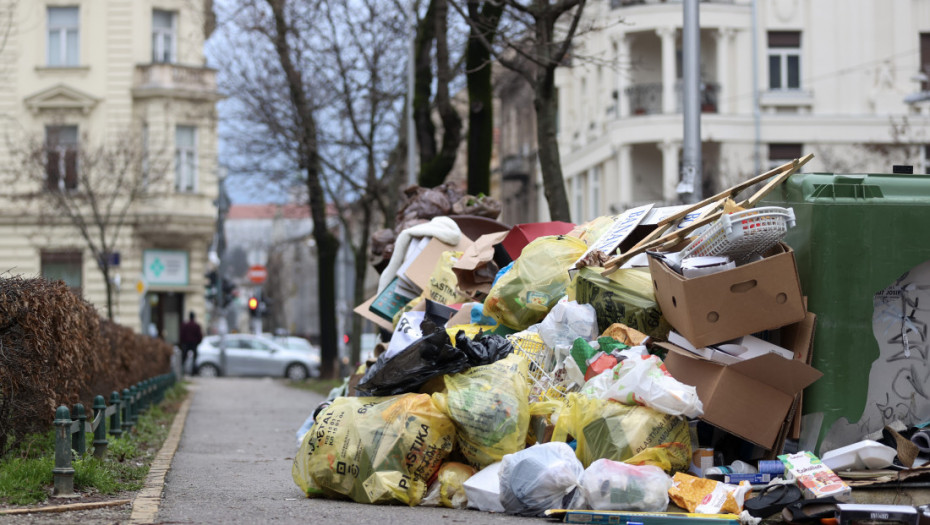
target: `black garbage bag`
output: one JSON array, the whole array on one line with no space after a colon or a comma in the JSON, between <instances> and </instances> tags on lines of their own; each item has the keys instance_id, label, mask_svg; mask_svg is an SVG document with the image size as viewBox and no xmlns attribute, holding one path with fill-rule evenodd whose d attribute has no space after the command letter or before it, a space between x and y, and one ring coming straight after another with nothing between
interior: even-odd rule
<instances>
[{"instance_id":1,"label":"black garbage bag","mask_svg":"<svg viewBox=\"0 0 930 525\"><path fill-rule=\"evenodd\" d=\"M468 338L464 331L460 330L456 335L456 347L467 355L469 367L490 364L504 358L513 351L513 347L509 340L502 336L495 334L486 334L481 332L473 339Z\"/></svg>"},{"instance_id":2,"label":"black garbage bag","mask_svg":"<svg viewBox=\"0 0 930 525\"><path fill-rule=\"evenodd\" d=\"M444 327L438 326L427 318L420 325L423 336L389 359L385 359L383 353L374 365L367 370L357 386L360 396L387 396L418 391L423 384L436 375L456 373L469 368L469 359L463 351L451 345Z\"/></svg>"}]
</instances>

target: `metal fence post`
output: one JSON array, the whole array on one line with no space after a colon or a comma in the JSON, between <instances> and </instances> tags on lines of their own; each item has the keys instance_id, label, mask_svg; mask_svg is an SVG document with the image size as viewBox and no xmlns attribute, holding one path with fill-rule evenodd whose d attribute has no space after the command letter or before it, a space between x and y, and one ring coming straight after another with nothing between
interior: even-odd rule
<instances>
[{"instance_id":1,"label":"metal fence post","mask_svg":"<svg viewBox=\"0 0 930 525\"><path fill-rule=\"evenodd\" d=\"M74 412L73 420L78 422L78 430L71 434L72 440L72 444L71 448L77 452L78 457L82 457L86 452L86 436L85 432L86 414L83 404L78 403L73 406Z\"/></svg>"},{"instance_id":2,"label":"metal fence post","mask_svg":"<svg viewBox=\"0 0 930 525\"><path fill-rule=\"evenodd\" d=\"M69 410L66 406L60 406L56 411L54 424L56 428L55 449L55 466L53 470L54 487L52 496L63 497L74 497L73 483L75 472L71 465L72 460L71 447L71 427L72 423Z\"/></svg>"},{"instance_id":3,"label":"metal fence post","mask_svg":"<svg viewBox=\"0 0 930 525\"><path fill-rule=\"evenodd\" d=\"M132 427L132 399L130 391L128 388L124 388L122 392L122 407L123 411L122 418L122 427L125 434L129 433Z\"/></svg>"},{"instance_id":4,"label":"metal fence post","mask_svg":"<svg viewBox=\"0 0 930 525\"><path fill-rule=\"evenodd\" d=\"M118 439L122 433L122 429L120 421L121 411L121 401L120 394L116 391L112 391L110 399L111 404L115 409L113 413L110 417L109 434Z\"/></svg>"},{"instance_id":5,"label":"metal fence post","mask_svg":"<svg viewBox=\"0 0 930 525\"><path fill-rule=\"evenodd\" d=\"M130 387L130 396L132 400L130 406L131 422L134 427L137 422L139 414L140 403L139 388L137 384Z\"/></svg>"},{"instance_id":6,"label":"metal fence post","mask_svg":"<svg viewBox=\"0 0 930 525\"><path fill-rule=\"evenodd\" d=\"M94 410L94 422L96 425L94 428L94 439L93 443L94 449L94 456L99 459L103 459L106 453L108 442L106 429L107 425L106 408L106 403L103 395L97 395L94 399L93 412Z\"/></svg>"}]
</instances>

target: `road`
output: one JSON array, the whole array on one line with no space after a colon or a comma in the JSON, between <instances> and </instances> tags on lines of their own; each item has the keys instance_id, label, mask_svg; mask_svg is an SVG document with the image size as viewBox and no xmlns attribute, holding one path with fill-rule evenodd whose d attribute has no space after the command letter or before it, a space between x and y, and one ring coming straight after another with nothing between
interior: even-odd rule
<instances>
[{"instance_id":1,"label":"road","mask_svg":"<svg viewBox=\"0 0 930 525\"><path fill-rule=\"evenodd\" d=\"M193 399L178 449L168 473L157 521L161 523L327 523L396 525L450 523L466 523L470 525L550 523L545 519L525 518L474 511L440 508L366 505L343 501L307 499L291 479L291 467L297 450L295 432L322 399L320 395L289 387L280 380L232 378L195 378L191 387Z\"/></svg>"}]
</instances>

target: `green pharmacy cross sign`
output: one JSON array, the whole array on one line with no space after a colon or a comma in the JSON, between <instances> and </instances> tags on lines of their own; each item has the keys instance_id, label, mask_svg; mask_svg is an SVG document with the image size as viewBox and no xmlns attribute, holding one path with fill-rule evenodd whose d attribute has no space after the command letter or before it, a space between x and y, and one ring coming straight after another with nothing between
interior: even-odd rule
<instances>
[{"instance_id":1,"label":"green pharmacy cross sign","mask_svg":"<svg viewBox=\"0 0 930 525\"><path fill-rule=\"evenodd\" d=\"M185 286L189 284L189 255L187 251L171 250L144 250L143 255L143 276L148 285L178 285Z\"/></svg>"}]
</instances>

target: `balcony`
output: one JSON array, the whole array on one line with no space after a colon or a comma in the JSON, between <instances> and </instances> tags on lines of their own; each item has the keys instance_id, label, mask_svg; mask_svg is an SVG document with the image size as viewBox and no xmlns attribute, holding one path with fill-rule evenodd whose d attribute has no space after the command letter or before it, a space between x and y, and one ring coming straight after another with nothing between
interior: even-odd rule
<instances>
[{"instance_id":1,"label":"balcony","mask_svg":"<svg viewBox=\"0 0 930 525\"><path fill-rule=\"evenodd\" d=\"M626 88L624 92L629 104L629 115L634 116L657 114L662 114L663 87L661 83L641 83ZM719 88L719 84L706 82L701 84L701 113L716 113ZM677 81L675 86L676 106L676 112L680 113L682 109L681 81Z\"/></svg>"},{"instance_id":2,"label":"balcony","mask_svg":"<svg viewBox=\"0 0 930 525\"><path fill-rule=\"evenodd\" d=\"M615 9L639 5L660 4L681 4L683 0L610 0L610 8ZM733 4L736 0L700 0L700 3L714 3Z\"/></svg>"},{"instance_id":3,"label":"balcony","mask_svg":"<svg viewBox=\"0 0 930 525\"><path fill-rule=\"evenodd\" d=\"M217 90L216 81L216 70L211 68L163 63L136 65L132 93L135 98L163 97L213 101L217 100L221 97Z\"/></svg>"}]
</instances>

